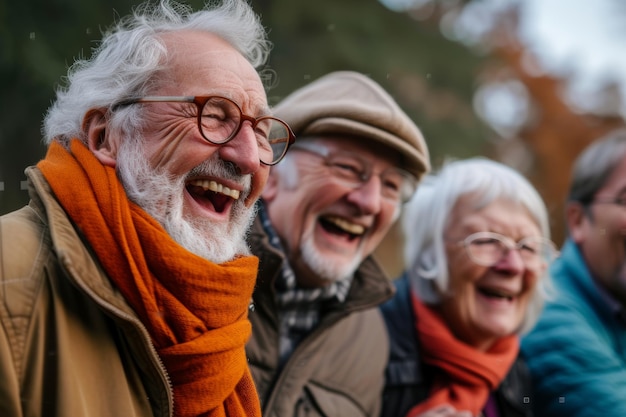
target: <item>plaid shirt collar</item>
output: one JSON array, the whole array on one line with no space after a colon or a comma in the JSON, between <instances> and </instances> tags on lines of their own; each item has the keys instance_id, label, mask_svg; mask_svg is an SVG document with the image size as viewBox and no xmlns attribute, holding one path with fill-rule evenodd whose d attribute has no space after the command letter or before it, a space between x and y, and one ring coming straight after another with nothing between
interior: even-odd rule
<instances>
[{"instance_id":1,"label":"plaid shirt collar","mask_svg":"<svg viewBox=\"0 0 626 417\"><path fill-rule=\"evenodd\" d=\"M277 302L281 308L287 308L294 305L311 304L321 301L336 298L337 301L344 302L347 296L352 281L352 277L337 281L323 287L317 288L298 288L295 274L292 269L287 260L282 265L281 273L275 285ZM270 244L282 253L286 253L283 248L279 238L271 223L263 202L259 200L259 208L258 213L260 217L264 230L268 234Z\"/></svg>"},{"instance_id":2,"label":"plaid shirt collar","mask_svg":"<svg viewBox=\"0 0 626 417\"><path fill-rule=\"evenodd\" d=\"M278 308L278 314L280 322L279 339L279 367L283 366L297 346L319 323L323 304L327 301L334 300L341 302L345 302L353 277L331 283L325 287L308 289L298 288L295 275L286 258L282 265L281 273L275 284L276 291L275 295ZM259 200L259 206L258 215L271 245L282 253L285 253L278 236L271 224L262 200Z\"/></svg>"}]
</instances>

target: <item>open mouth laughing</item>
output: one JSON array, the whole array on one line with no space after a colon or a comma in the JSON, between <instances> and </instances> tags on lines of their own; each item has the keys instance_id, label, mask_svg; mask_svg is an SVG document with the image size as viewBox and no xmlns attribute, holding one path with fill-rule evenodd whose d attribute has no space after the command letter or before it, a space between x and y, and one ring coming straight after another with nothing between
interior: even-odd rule
<instances>
[{"instance_id":1,"label":"open mouth laughing","mask_svg":"<svg viewBox=\"0 0 626 417\"><path fill-rule=\"evenodd\" d=\"M336 216L325 216L320 218L320 223L323 229L329 233L346 238L348 241L352 241L364 235L366 230L364 226L349 221L343 218Z\"/></svg>"},{"instance_id":2,"label":"open mouth laughing","mask_svg":"<svg viewBox=\"0 0 626 417\"><path fill-rule=\"evenodd\" d=\"M501 288L486 286L478 286L477 291L482 295L488 298L495 300L501 300L512 301L518 296L517 292Z\"/></svg>"},{"instance_id":3,"label":"open mouth laughing","mask_svg":"<svg viewBox=\"0 0 626 417\"><path fill-rule=\"evenodd\" d=\"M224 213L232 203L240 198L240 191L229 187L214 180L200 179L196 179L187 181L186 188L191 197L202 206L212 208L216 213Z\"/></svg>"}]
</instances>

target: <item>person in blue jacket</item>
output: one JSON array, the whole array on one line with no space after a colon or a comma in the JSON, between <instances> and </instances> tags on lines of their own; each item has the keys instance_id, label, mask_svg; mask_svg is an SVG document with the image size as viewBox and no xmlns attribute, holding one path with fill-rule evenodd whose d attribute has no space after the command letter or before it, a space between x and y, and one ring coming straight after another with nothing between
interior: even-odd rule
<instances>
[{"instance_id":1,"label":"person in blue jacket","mask_svg":"<svg viewBox=\"0 0 626 417\"><path fill-rule=\"evenodd\" d=\"M548 303L534 330L523 339L522 349L531 373L534 391L530 401L537 417L626 417L626 147L626 130L618 130L593 142L579 157L575 163L565 212L568 234L559 259L553 264L552 271L556 288L555 298Z\"/></svg>"}]
</instances>

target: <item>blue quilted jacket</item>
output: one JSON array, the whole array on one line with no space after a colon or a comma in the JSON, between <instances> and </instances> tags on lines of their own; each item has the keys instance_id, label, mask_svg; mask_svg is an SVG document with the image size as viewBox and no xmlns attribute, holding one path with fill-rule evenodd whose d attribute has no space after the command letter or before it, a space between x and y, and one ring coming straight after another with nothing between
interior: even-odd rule
<instances>
[{"instance_id":1,"label":"blue quilted jacket","mask_svg":"<svg viewBox=\"0 0 626 417\"><path fill-rule=\"evenodd\" d=\"M626 326L610 307L595 285L576 245L571 241L567 241L563 248L561 257L551 266L556 288L555 298L548 303L537 325L522 341L522 353L531 372L534 391L530 401L537 417L626 417Z\"/></svg>"}]
</instances>

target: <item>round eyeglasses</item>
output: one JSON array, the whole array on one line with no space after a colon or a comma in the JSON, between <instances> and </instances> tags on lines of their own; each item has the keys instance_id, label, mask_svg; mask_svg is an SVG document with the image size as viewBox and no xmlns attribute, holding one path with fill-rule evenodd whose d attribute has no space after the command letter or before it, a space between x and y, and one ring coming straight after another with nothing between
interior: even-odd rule
<instances>
[{"instance_id":1,"label":"round eyeglasses","mask_svg":"<svg viewBox=\"0 0 626 417\"><path fill-rule=\"evenodd\" d=\"M295 135L287 123L273 116L262 116L257 118L244 114L239 106L228 98L217 96L145 96L147 97L125 100L111 107L114 111L117 107L140 103L169 102L179 102L195 104L196 109L189 114L197 114L197 125L202 137L208 142L215 145L224 145L237 135L241 128L244 121L250 122L256 136L258 146L260 162L266 165L274 165L282 159L295 140Z\"/></svg>"},{"instance_id":2,"label":"round eyeglasses","mask_svg":"<svg viewBox=\"0 0 626 417\"><path fill-rule=\"evenodd\" d=\"M376 175L380 178L381 186L381 194L383 198L396 204L408 201L416 191L417 185L417 178L408 172L396 167L390 167L377 174L373 173L372 163L355 153L341 150L333 151L318 143L300 142L291 149L306 151L322 158L325 165L333 178L351 188L357 189L367 183L372 176Z\"/></svg>"},{"instance_id":3,"label":"round eyeglasses","mask_svg":"<svg viewBox=\"0 0 626 417\"><path fill-rule=\"evenodd\" d=\"M554 260L558 255L558 251L552 241L538 236L533 236L527 237L517 242L508 237L497 233L487 232L480 232L469 235L458 244L465 246L466 251L472 261L483 266L492 266L496 264L510 251L517 250L526 267L534 269L546 266Z\"/></svg>"}]
</instances>

